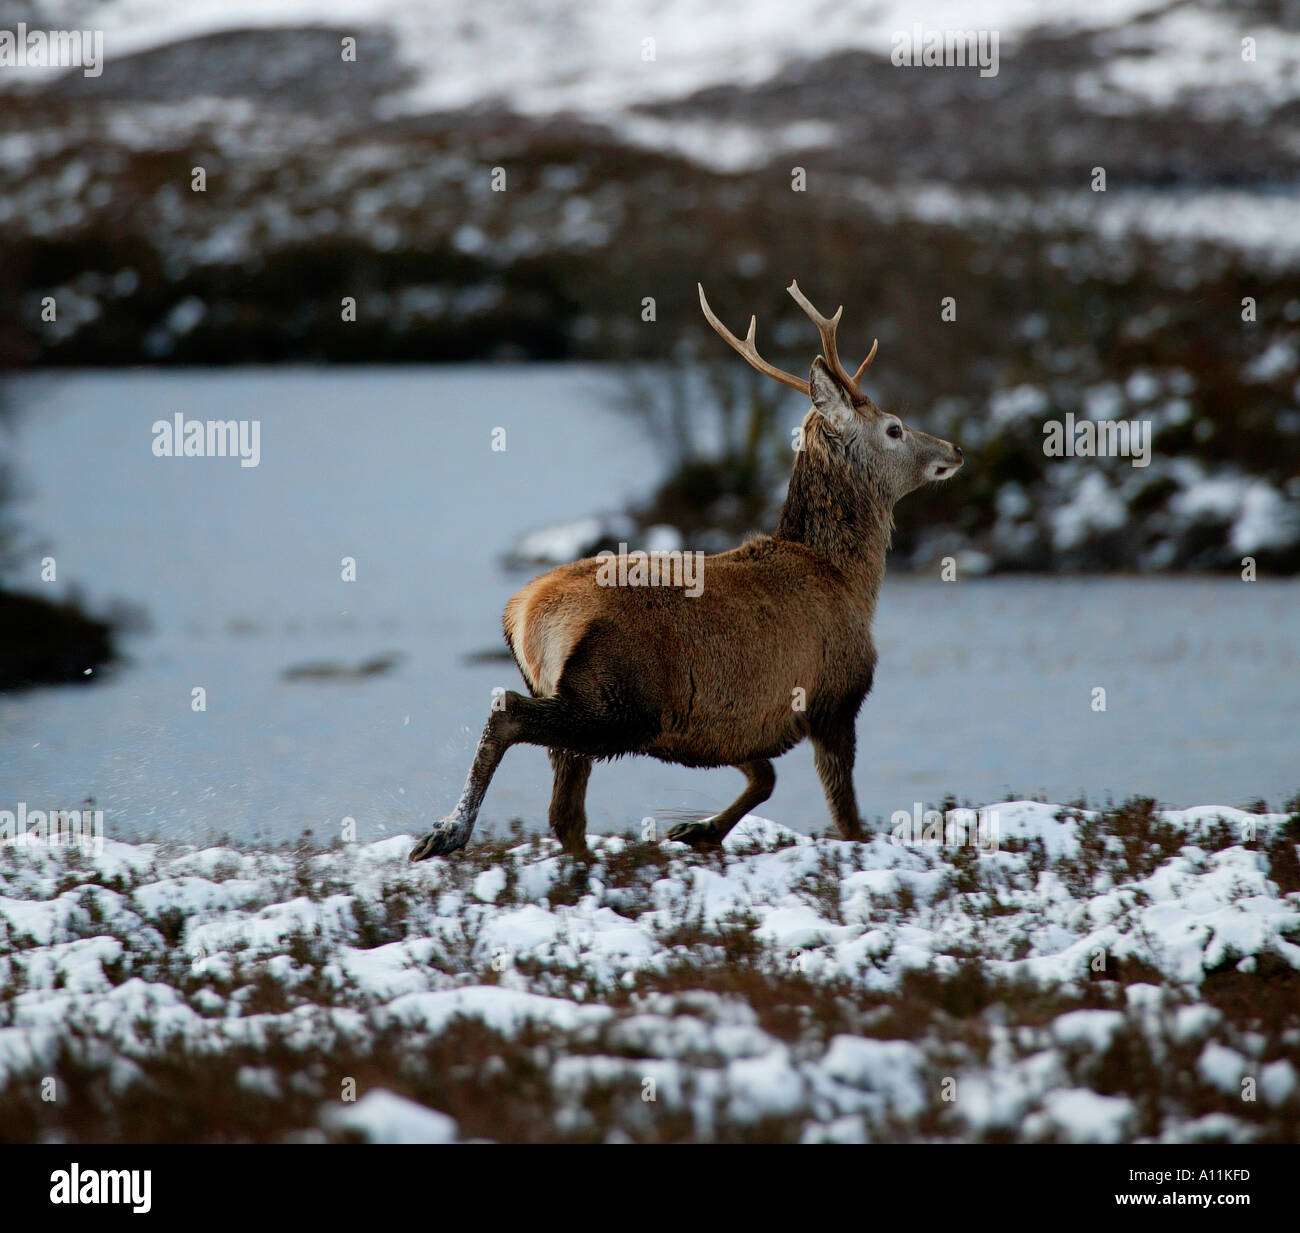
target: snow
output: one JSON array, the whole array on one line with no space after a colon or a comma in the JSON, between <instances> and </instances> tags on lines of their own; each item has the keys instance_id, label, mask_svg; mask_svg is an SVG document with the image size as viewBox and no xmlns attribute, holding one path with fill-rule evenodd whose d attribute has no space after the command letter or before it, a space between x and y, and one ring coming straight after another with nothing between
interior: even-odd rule
<instances>
[{"instance_id":1,"label":"snow","mask_svg":"<svg viewBox=\"0 0 1300 1233\"><path fill-rule=\"evenodd\" d=\"M1287 338L1280 338L1272 341L1264 351L1253 358L1243 369L1243 376L1248 380L1254 382L1270 382L1280 378L1300 367L1300 352L1293 341Z\"/></svg>"},{"instance_id":2,"label":"snow","mask_svg":"<svg viewBox=\"0 0 1300 1233\"><path fill-rule=\"evenodd\" d=\"M1137 237L1172 246L1207 243L1245 254L1268 268L1289 269L1300 263L1300 252L1295 225L1298 195L1285 189L1265 195L1237 189L1180 189L1173 193L1138 187L1116 186L1097 194L1067 190L1026 192L1010 188L994 191L939 181L920 181L901 186L872 183L861 190L858 203L885 221L913 218L927 223L966 226L978 223L1009 231L1080 228L1117 244Z\"/></svg>"},{"instance_id":3,"label":"snow","mask_svg":"<svg viewBox=\"0 0 1300 1233\"><path fill-rule=\"evenodd\" d=\"M179 6L168 0L107 0L93 10L93 25L103 30L110 72L111 58L213 32L281 26L334 27L359 34L381 28L393 32L401 59L416 75L415 85L396 102L402 110L456 109L504 98L517 110L533 115L569 111L605 119L641 104L683 97L710 85L752 85L767 80L793 61L857 49L888 58L894 33L923 18L908 0L749 0L720 9L708 0L622 0L616 4L557 0L540 7L513 0L482 0L469 11L454 0L198 0ZM931 0L923 16L928 28L997 30L1004 46L1045 21L1038 0ZM1162 0L1063 0L1051 12L1052 25L1075 29L1102 29L1163 8ZM653 58L648 58L646 39L654 39Z\"/></svg>"},{"instance_id":4,"label":"snow","mask_svg":"<svg viewBox=\"0 0 1300 1233\"><path fill-rule=\"evenodd\" d=\"M630 144L671 151L726 171L760 166L785 151L830 146L839 138L834 123L806 120L766 126L693 116L665 119L644 110L713 87L753 87L770 81L792 65L854 50L888 60L898 31L954 29L996 31L1003 56L1032 31L1097 31L1105 41L1099 69L1077 75L1072 88L1087 106L1114 114L1184 102L1217 115L1227 110L1249 115L1297 98L1300 35L1257 19L1248 28L1258 45L1254 61L1242 58L1240 23L1205 2L1169 10L1163 0L1064 0L1047 11L1035 0L931 0L922 12L909 0L741 0L721 10L706 0L625 0L617 4L561 0L537 7L514 0L483 0L469 12L452 0L200 0L180 6L168 0L106 0L92 9L76 1L43 6L50 24L76 21L103 30L108 74L118 57L213 33L274 27L329 27L360 36L359 55L367 55L366 34L387 32L411 80L397 79L383 106L388 115L467 109L502 103L527 116L570 114L611 126ZM1196 211L1195 225L1240 233L1246 228L1241 212ZM197 100L241 123L241 100ZM1188 213L1175 204L1170 226L1187 227ZM15 162L32 154L20 141L8 155ZM960 190L950 204L965 209Z\"/></svg>"},{"instance_id":5,"label":"snow","mask_svg":"<svg viewBox=\"0 0 1300 1233\"><path fill-rule=\"evenodd\" d=\"M593 555L600 544L607 543L626 543L629 549L653 553L678 552L684 547L680 532L676 527L664 524L651 525L639 534L635 525L626 515L606 515L583 518L570 522L539 528L520 537L509 555L512 562L523 564L561 565Z\"/></svg>"},{"instance_id":6,"label":"snow","mask_svg":"<svg viewBox=\"0 0 1300 1233\"><path fill-rule=\"evenodd\" d=\"M1240 1093L1242 1079L1249 1075L1251 1067L1248 1060L1235 1050L1211 1042L1206 1046L1198 1062L1198 1069L1206 1080L1227 1093Z\"/></svg>"},{"instance_id":7,"label":"snow","mask_svg":"<svg viewBox=\"0 0 1300 1233\"><path fill-rule=\"evenodd\" d=\"M886 1041L840 1035L833 1038L820 1064L820 1069L827 1077L856 1088L879 1091L903 1117L920 1112L926 1102L924 1085L925 1057L920 1049L906 1041Z\"/></svg>"},{"instance_id":8,"label":"snow","mask_svg":"<svg viewBox=\"0 0 1300 1233\"><path fill-rule=\"evenodd\" d=\"M1286 1060L1279 1060L1261 1067L1259 1078L1259 1089L1265 1100L1274 1105L1284 1104L1297 1090L1297 1076L1295 1068Z\"/></svg>"},{"instance_id":9,"label":"snow","mask_svg":"<svg viewBox=\"0 0 1300 1233\"><path fill-rule=\"evenodd\" d=\"M1100 1052L1108 1047L1113 1036L1124 1024L1124 1015L1118 1011L1082 1010L1061 1015L1054 1021L1052 1029L1054 1036L1061 1044L1083 1046Z\"/></svg>"},{"instance_id":10,"label":"snow","mask_svg":"<svg viewBox=\"0 0 1300 1233\"><path fill-rule=\"evenodd\" d=\"M1048 1093L1044 1103L1044 1111L1038 1117L1061 1132L1062 1136L1072 1142L1091 1142L1112 1143L1122 1141L1127 1124L1133 1120L1136 1112L1132 1102L1126 1098L1099 1095L1090 1091L1073 1089ZM1041 1124L1036 1119L1031 1122L1031 1131L1038 1131Z\"/></svg>"},{"instance_id":11,"label":"snow","mask_svg":"<svg viewBox=\"0 0 1300 1233\"><path fill-rule=\"evenodd\" d=\"M1173 1038L1183 1043L1205 1037L1220 1020L1222 1015L1214 1008L1203 1004L1181 1007L1175 1012L1173 1028Z\"/></svg>"},{"instance_id":12,"label":"snow","mask_svg":"<svg viewBox=\"0 0 1300 1233\"><path fill-rule=\"evenodd\" d=\"M1249 554L1262 549L1284 547L1293 542L1297 527L1297 514L1293 504L1266 481L1241 475L1217 475L1195 478L1171 498L1168 508L1178 517L1193 520L1204 517L1231 523L1230 539L1234 552Z\"/></svg>"},{"instance_id":13,"label":"snow","mask_svg":"<svg viewBox=\"0 0 1300 1233\"><path fill-rule=\"evenodd\" d=\"M1241 498L1240 508L1231 531L1231 540L1234 551L1246 554L1262 548L1288 546L1293 540L1297 518L1294 503L1289 502L1274 488L1263 480L1256 480L1246 486Z\"/></svg>"},{"instance_id":14,"label":"snow","mask_svg":"<svg viewBox=\"0 0 1300 1233\"><path fill-rule=\"evenodd\" d=\"M199 1050L345 1047L396 1032L413 1051L466 1023L508 1040L550 1041L548 1079L562 1104L557 1127L587 1128L586 1093L652 1085L654 1102L688 1114L705 1137L720 1116L735 1127L794 1117L804 1141L867 1141L937 1109L957 1138L1009 1131L1029 1139L1116 1142L1135 1134L1135 1104L1125 1095L1088 1088L1088 1071L1120 1036L1197 1049L1196 1080L1236 1101L1244 1078L1257 1078L1262 1109L1288 1109L1298 1086L1295 1067L1263 1033L1239 1031L1198 993L1208 975L1250 959L1300 968L1300 895L1280 896L1263 850L1287 817L1216 806L1160 812L1159 820L1181 831L1181 848L1137 872L1103 862L1086 889L1070 889L1090 812L1023 800L987 805L999 845L977 857L980 890L953 894L953 852L938 845L896 843L888 831L857 844L813 839L763 817L747 816L728 837L724 856L702 859L670 842L628 882L629 840L590 835L595 860L582 893L556 901L570 874L550 839L518 845L486 867L462 868L468 856L409 865L406 835L314 853L105 843L102 853L76 856L36 844L0 844L0 1024L0 1074L9 1079L52 1064L61 1043L92 1039L122 1085L154 1052L180 1040ZM980 1020L988 1048L968 1053L925 1030L907 1040L886 1032L833 1030L821 1043L785 1040L736 990L710 988L722 972L705 938L674 940L675 933L736 928L788 973L886 995L886 1011L916 972L957 973L959 956L978 958L989 976L1066 992L1087 987L1096 957L1143 964L1155 983L1128 984L1107 1007L1082 1007L1012 1026L1002 1005ZM453 1119L380 1087L351 1100L322 1102L313 1134L355 1135L381 1142L448 1142L463 1136ZM1170 1109L1163 1136L1251 1138L1253 1127L1237 1118L1191 1120ZM244 1058L235 1081L251 1094L279 1098L287 1073ZM284 989L290 1009L253 1010L254 973ZM400 904L398 935L367 945L361 921L380 927ZM670 993L637 986L637 979L688 971ZM131 873L123 894L97 884L108 870Z\"/></svg>"},{"instance_id":15,"label":"snow","mask_svg":"<svg viewBox=\"0 0 1300 1233\"><path fill-rule=\"evenodd\" d=\"M1128 518L1127 508L1118 494L1109 484L1105 476L1096 470L1088 470L1079 478L1068 501L1051 511L1050 520L1054 547L1059 551L1067 550L1083 542L1092 530L1113 530L1123 526Z\"/></svg>"},{"instance_id":16,"label":"snow","mask_svg":"<svg viewBox=\"0 0 1300 1233\"><path fill-rule=\"evenodd\" d=\"M1282 100L1293 97L1295 64L1300 54L1300 37L1293 31L1250 23L1244 26L1226 11L1178 5L1114 35L1115 49L1107 68L1080 81L1075 88L1083 99L1122 111L1135 105L1167 106L1184 98L1200 102L1207 111L1235 107L1247 112L1259 98ZM1247 34L1255 40L1255 58L1246 60L1241 42Z\"/></svg>"},{"instance_id":17,"label":"snow","mask_svg":"<svg viewBox=\"0 0 1300 1233\"><path fill-rule=\"evenodd\" d=\"M340 1103L325 1110L321 1120L328 1126L356 1133L368 1142L390 1144L432 1144L455 1142L457 1137L457 1125L453 1119L386 1090L377 1088L354 1103Z\"/></svg>"},{"instance_id":18,"label":"snow","mask_svg":"<svg viewBox=\"0 0 1300 1233\"><path fill-rule=\"evenodd\" d=\"M514 1033L526 1022L543 1023L567 1032L604 1020L612 1013L607 1007L578 1005L570 1001L501 988L487 987L407 994L395 999L384 1008L384 1016L405 1027L436 1034L444 1030L449 1022L458 1017L473 1018L504 1034Z\"/></svg>"},{"instance_id":19,"label":"snow","mask_svg":"<svg viewBox=\"0 0 1300 1233\"><path fill-rule=\"evenodd\" d=\"M627 519L611 519L588 517L565 523L541 528L526 534L519 539L510 555L515 561L554 564L568 563L589 555L603 538L610 536L611 531L621 532L625 540L634 528Z\"/></svg>"},{"instance_id":20,"label":"snow","mask_svg":"<svg viewBox=\"0 0 1300 1233\"><path fill-rule=\"evenodd\" d=\"M1049 406L1048 396L1040 387L1029 384L1022 384L995 393L990 399L988 409L994 421L1000 425L1024 418L1036 418L1044 415Z\"/></svg>"},{"instance_id":21,"label":"snow","mask_svg":"<svg viewBox=\"0 0 1300 1233\"><path fill-rule=\"evenodd\" d=\"M504 869L496 869L486 870L475 879L473 890L475 897L484 902L491 903L496 900L505 888L507 881Z\"/></svg>"}]
</instances>

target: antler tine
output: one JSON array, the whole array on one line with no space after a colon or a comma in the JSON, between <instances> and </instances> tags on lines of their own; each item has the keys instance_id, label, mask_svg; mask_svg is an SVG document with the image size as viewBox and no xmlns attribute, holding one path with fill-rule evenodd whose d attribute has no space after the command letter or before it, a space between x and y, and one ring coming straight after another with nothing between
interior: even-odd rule
<instances>
[{"instance_id":1,"label":"antler tine","mask_svg":"<svg viewBox=\"0 0 1300 1233\"><path fill-rule=\"evenodd\" d=\"M854 382L857 383L875 358L878 346L878 339L874 339L872 347L870 351L859 367L854 376Z\"/></svg>"},{"instance_id":2,"label":"antler tine","mask_svg":"<svg viewBox=\"0 0 1300 1233\"><path fill-rule=\"evenodd\" d=\"M708 304L702 284L697 284L701 307L707 320L714 330L756 370L806 395L812 396L808 381L778 369L764 360L758 353L755 342L757 320L752 315L746 338L743 342L730 332L715 315Z\"/></svg>"},{"instance_id":3,"label":"antler tine","mask_svg":"<svg viewBox=\"0 0 1300 1233\"><path fill-rule=\"evenodd\" d=\"M827 318L816 309L798 287L796 279L792 281L787 290L817 327L822 340L823 354L833 374L847 390L856 405L862 405L869 401L862 393L858 383L861 376L876 354L874 345L871 353L855 375L850 377L839 358L836 341L836 332L842 313L842 304L831 318Z\"/></svg>"}]
</instances>

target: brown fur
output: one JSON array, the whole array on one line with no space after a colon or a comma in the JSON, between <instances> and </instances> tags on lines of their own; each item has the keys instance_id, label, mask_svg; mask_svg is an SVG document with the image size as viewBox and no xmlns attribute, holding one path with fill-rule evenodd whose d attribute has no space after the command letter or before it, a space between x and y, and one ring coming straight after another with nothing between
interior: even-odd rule
<instances>
[{"instance_id":1,"label":"brown fur","mask_svg":"<svg viewBox=\"0 0 1300 1233\"><path fill-rule=\"evenodd\" d=\"M509 600L503 616L506 638L521 672L535 695L553 696L562 671L577 642L589 624L593 613L574 601L572 589L557 569L534 580Z\"/></svg>"}]
</instances>

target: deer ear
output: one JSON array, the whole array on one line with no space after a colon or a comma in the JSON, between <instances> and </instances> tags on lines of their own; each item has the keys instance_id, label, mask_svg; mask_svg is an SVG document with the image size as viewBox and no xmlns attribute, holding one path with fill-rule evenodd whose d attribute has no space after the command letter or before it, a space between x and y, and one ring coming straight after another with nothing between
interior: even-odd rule
<instances>
[{"instance_id":1,"label":"deer ear","mask_svg":"<svg viewBox=\"0 0 1300 1233\"><path fill-rule=\"evenodd\" d=\"M855 413L851 399L840 384L832 375L823 357L819 356L813 363L809 376L810 395L813 406L836 431L841 430L854 420Z\"/></svg>"}]
</instances>

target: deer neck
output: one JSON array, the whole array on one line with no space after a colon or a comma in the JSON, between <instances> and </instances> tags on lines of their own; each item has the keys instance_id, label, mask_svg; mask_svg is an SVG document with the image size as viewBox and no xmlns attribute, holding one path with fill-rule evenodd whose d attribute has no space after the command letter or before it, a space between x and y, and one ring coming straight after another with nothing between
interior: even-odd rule
<instances>
[{"instance_id":1,"label":"deer neck","mask_svg":"<svg viewBox=\"0 0 1300 1233\"><path fill-rule=\"evenodd\" d=\"M805 447L797 454L785 503L773 538L804 544L830 560L854 585L873 607L883 575L893 528L892 506L876 476L857 469L855 464L825 442L805 436Z\"/></svg>"}]
</instances>

